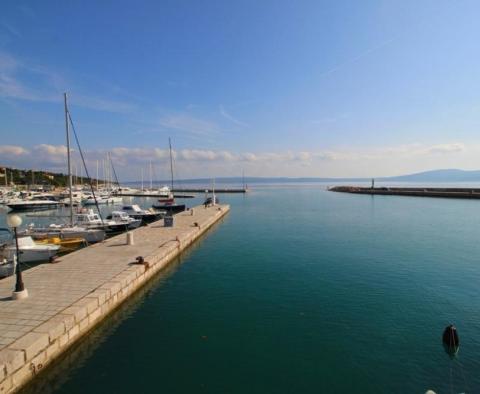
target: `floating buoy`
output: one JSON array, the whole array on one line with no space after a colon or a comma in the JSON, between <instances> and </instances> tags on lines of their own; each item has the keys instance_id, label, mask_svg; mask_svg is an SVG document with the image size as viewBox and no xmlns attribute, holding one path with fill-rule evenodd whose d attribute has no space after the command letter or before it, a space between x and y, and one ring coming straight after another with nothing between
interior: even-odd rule
<instances>
[{"instance_id":1,"label":"floating buoy","mask_svg":"<svg viewBox=\"0 0 480 394\"><path fill-rule=\"evenodd\" d=\"M457 353L459 346L459 337L455 326L454 325L450 325L445 328L445 329L443 333L442 339L446 352L450 355L454 355Z\"/></svg>"}]
</instances>

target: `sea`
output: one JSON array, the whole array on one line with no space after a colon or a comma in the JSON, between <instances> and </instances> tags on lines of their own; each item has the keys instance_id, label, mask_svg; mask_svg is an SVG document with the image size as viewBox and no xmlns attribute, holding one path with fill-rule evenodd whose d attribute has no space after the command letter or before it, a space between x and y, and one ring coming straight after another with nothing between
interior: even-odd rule
<instances>
[{"instance_id":1,"label":"sea","mask_svg":"<svg viewBox=\"0 0 480 394\"><path fill-rule=\"evenodd\" d=\"M23 393L267 393L425 393L429 388L438 393L480 393L480 200L358 195L329 192L325 183L272 184L256 184L245 194L219 194L220 201L231 205L231 212L199 241L123 305L24 389ZM455 324L459 333L460 347L456 356L448 355L442 344L442 332L448 324ZM148 209L153 199L130 199ZM203 195L185 202L190 206L201 203ZM48 219L28 217L24 222Z\"/></svg>"}]
</instances>

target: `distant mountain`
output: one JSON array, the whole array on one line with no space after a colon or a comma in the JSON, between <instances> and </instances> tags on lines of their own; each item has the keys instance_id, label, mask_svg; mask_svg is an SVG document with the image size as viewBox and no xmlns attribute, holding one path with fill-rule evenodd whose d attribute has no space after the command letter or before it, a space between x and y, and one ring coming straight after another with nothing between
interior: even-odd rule
<instances>
[{"instance_id":1,"label":"distant mountain","mask_svg":"<svg viewBox=\"0 0 480 394\"><path fill-rule=\"evenodd\" d=\"M376 177L374 180L384 182L480 182L480 171L476 170L468 171L456 169L440 169L399 176L389 177ZM246 177L244 180L246 184L271 183L297 183L320 182L369 182L372 178L356 178L352 177L348 178L312 177ZM216 182L220 184L241 184L243 180L241 177L222 177L216 178ZM206 178L202 179L198 179L184 180L180 182L204 184L210 184L213 180Z\"/></svg>"},{"instance_id":2,"label":"distant mountain","mask_svg":"<svg viewBox=\"0 0 480 394\"><path fill-rule=\"evenodd\" d=\"M480 170L472 170L468 171L456 169L441 169L439 170L434 170L400 176L392 177L376 178L380 181L411 182L476 182L480 181Z\"/></svg>"}]
</instances>

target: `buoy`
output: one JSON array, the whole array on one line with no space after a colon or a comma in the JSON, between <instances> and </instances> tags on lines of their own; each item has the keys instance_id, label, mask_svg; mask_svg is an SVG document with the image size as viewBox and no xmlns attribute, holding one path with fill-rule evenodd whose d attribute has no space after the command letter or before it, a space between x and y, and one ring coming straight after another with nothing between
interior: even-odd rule
<instances>
[{"instance_id":1,"label":"buoy","mask_svg":"<svg viewBox=\"0 0 480 394\"><path fill-rule=\"evenodd\" d=\"M457 331L455 326L454 325L450 325L445 328L445 329L443 333L442 339L444 347L448 354L453 355L457 353L459 346L459 339Z\"/></svg>"}]
</instances>

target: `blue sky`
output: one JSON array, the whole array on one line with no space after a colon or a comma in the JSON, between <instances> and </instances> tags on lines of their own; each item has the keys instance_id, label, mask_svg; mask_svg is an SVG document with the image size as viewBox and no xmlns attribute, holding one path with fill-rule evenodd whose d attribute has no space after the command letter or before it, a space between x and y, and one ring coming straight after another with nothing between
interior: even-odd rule
<instances>
[{"instance_id":1,"label":"blue sky","mask_svg":"<svg viewBox=\"0 0 480 394\"><path fill-rule=\"evenodd\" d=\"M62 92L69 92L71 110L90 165L110 150L124 178L137 179L141 170L152 159L160 177L165 172L168 137L172 136L179 175L187 177L240 175L243 169L251 176L380 176L447 167L480 168L480 140L477 136L480 122L480 23L480 3L473 1L222 1L26 1L5 0L0 17L0 164L55 169L63 169L65 160Z\"/></svg>"}]
</instances>

